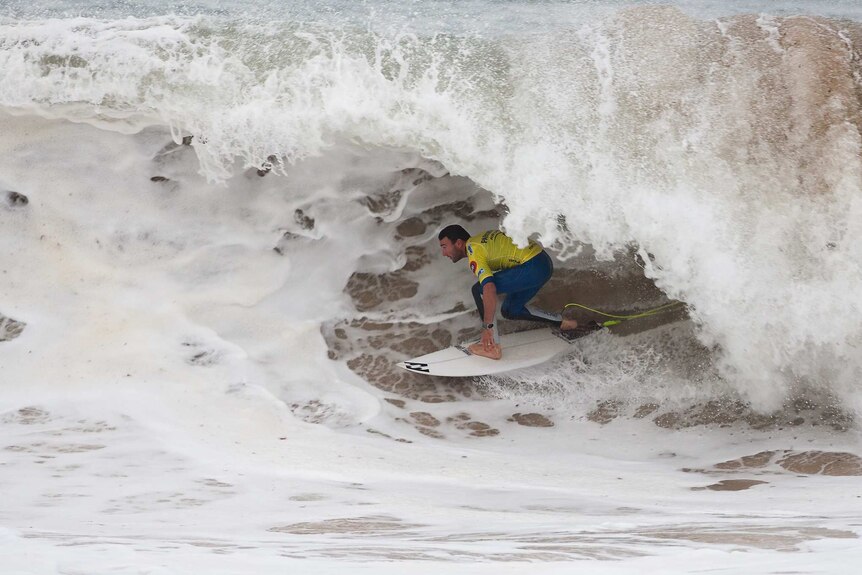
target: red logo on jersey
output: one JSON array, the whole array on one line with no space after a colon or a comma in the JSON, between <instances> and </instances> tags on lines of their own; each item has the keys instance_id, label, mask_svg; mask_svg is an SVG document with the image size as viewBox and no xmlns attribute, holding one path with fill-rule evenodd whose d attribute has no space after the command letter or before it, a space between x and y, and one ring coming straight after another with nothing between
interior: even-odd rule
<instances>
[{"instance_id":1,"label":"red logo on jersey","mask_svg":"<svg viewBox=\"0 0 862 575\"><path fill-rule=\"evenodd\" d=\"M475 274L477 269L477 262L475 261L470 261L469 263L471 271L471 272Z\"/></svg>"}]
</instances>

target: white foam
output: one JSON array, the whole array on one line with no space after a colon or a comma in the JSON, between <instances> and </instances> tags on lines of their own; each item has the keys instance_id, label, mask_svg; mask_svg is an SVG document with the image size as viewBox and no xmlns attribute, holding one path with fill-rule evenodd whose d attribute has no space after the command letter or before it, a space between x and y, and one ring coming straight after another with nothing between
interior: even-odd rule
<instances>
[{"instance_id":1,"label":"white foam","mask_svg":"<svg viewBox=\"0 0 862 575\"><path fill-rule=\"evenodd\" d=\"M736 139L758 122L745 103L756 102L759 75L745 52L711 53L724 35L675 11L659 7L553 33L470 39L348 34L316 26L223 27L209 18L1 21L0 105L17 116L0 116L0 181L30 199L26 208L0 207L0 313L27 324L19 337L0 343L3 491L14 495L5 506L0 541L18 572L275 572L290 569L420 573L452 566L463 572L532 572L540 560L542 572L569 572L573 559L620 559L588 564L591 572L688 572L721 566L757 573L794 569L838 572L858 558L859 506L851 478L799 477L774 468L764 484L736 494L690 490L714 482L714 476L679 472L770 449L855 451L859 437L807 428L757 433L742 427L669 431L627 417L601 427L580 418L600 401L658 402L668 408L730 395L770 409L803 383L839 397L841 409L858 411L860 240L858 135L850 124L834 123L823 138L822 195L796 186L809 175L798 158L759 154L751 164L738 154ZM402 412L329 354L320 327L359 316L344 288L353 272L386 273L404 266L404 247L393 239L399 220L467 197L481 210L506 201L506 228L521 241L533 233L574 253L588 241L603 258L637 248L647 273L668 295L687 301L694 319L629 339L598 335L558 362L492 385L501 401L461 401L438 407L440 417L466 413L503 431L497 439L454 436L432 441L402 419L429 406L411 400ZM454 304L469 306L470 274L439 257L422 268L417 295L374 310L371 319L395 322L463 319ZM531 429L507 421L522 406L554 415L555 428ZM392 205L376 214L362 201L403 189ZM421 168L439 179L414 185L407 171ZM406 242L435 247L436 229ZM254 172L273 155L276 166L265 178ZM709 55L728 56L726 69L710 67Z\"/></svg>"}]
</instances>

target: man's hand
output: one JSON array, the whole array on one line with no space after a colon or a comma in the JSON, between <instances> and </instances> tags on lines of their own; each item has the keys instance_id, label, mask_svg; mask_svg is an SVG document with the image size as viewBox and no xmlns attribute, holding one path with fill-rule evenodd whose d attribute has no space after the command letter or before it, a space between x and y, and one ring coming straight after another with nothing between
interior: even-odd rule
<instances>
[{"instance_id":1,"label":"man's hand","mask_svg":"<svg viewBox=\"0 0 862 575\"><path fill-rule=\"evenodd\" d=\"M468 348L470 353L488 358L494 360L499 360L502 356L502 351L501 346L494 341L494 334L492 329L483 329L481 341L471 344Z\"/></svg>"},{"instance_id":2,"label":"man's hand","mask_svg":"<svg viewBox=\"0 0 862 575\"><path fill-rule=\"evenodd\" d=\"M482 334L481 343L485 351L491 351L495 343L494 338L494 334L492 329L483 329Z\"/></svg>"}]
</instances>

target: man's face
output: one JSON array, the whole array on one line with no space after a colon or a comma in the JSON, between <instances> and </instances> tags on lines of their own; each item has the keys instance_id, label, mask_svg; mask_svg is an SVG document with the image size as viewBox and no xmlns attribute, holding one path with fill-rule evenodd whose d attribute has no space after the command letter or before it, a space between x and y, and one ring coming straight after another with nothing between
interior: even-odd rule
<instances>
[{"instance_id":1,"label":"man's face","mask_svg":"<svg viewBox=\"0 0 862 575\"><path fill-rule=\"evenodd\" d=\"M440 241L441 253L446 257L450 258L453 262L457 262L465 256L464 241L462 240L457 240L453 242L448 238L443 237Z\"/></svg>"}]
</instances>

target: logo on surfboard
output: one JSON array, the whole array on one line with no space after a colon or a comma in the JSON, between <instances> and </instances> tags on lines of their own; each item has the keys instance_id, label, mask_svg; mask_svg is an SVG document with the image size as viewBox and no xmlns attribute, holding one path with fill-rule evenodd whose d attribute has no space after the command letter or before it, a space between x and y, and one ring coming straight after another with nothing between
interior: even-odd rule
<instances>
[{"instance_id":1,"label":"logo on surfboard","mask_svg":"<svg viewBox=\"0 0 862 575\"><path fill-rule=\"evenodd\" d=\"M404 368L410 371L418 372L429 373L429 369L427 363L415 362L403 362Z\"/></svg>"}]
</instances>

